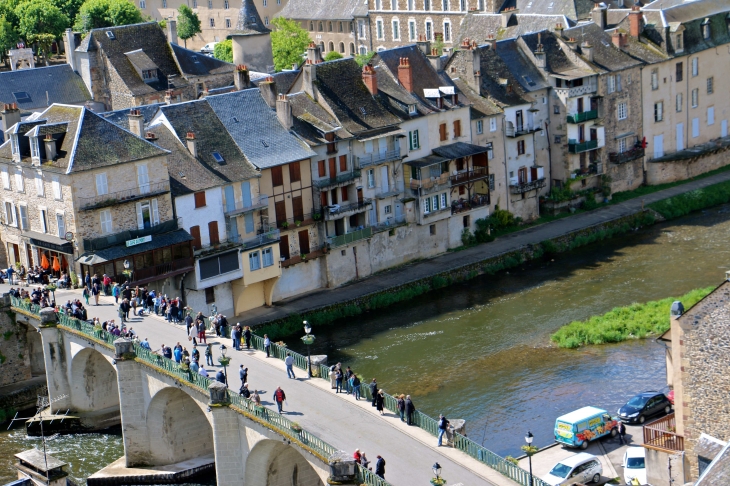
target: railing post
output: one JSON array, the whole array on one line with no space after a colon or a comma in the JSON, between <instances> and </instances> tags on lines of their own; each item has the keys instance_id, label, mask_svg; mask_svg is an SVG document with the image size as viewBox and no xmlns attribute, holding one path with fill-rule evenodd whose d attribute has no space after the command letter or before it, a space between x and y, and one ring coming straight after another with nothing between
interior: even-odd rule
<instances>
[{"instance_id":1,"label":"railing post","mask_svg":"<svg viewBox=\"0 0 730 486\"><path fill-rule=\"evenodd\" d=\"M115 360L135 359L136 355L133 345L133 341L129 339L125 338L119 338L114 341L115 353Z\"/></svg>"}]
</instances>

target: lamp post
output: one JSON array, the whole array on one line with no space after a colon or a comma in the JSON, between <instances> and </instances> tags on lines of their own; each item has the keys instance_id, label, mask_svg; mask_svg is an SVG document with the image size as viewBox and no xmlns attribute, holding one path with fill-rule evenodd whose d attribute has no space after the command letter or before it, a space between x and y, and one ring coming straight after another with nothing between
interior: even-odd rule
<instances>
[{"instance_id":1,"label":"lamp post","mask_svg":"<svg viewBox=\"0 0 730 486\"><path fill-rule=\"evenodd\" d=\"M310 351L310 345L315 341L315 336L311 334L312 329L308 322L309 321L303 321L305 334L301 339L307 345L308 357L308 377L312 378L311 356Z\"/></svg>"},{"instance_id":2,"label":"lamp post","mask_svg":"<svg viewBox=\"0 0 730 486\"><path fill-rule=\"evenodd\" d=\"M130 284L132 279L131 277L132 273L129 269L131 265L129 261L125 259L123 263L123 265L125 269L123 273L129 280Z\"/></svg>"},{"instance_id":3,"label":"lamp post","mask_svg":"<svg viewBox=\"0 0 730 486\"><path fill-rule=\"evenodd\" d=\"M222 343L220 347L221 355L218 359L219 363L224 367L224 371L225 381L226 386L228 386L227 377L227 365L229 364L230 360L231 359L226 356L227 352L227 347L223 344Z\"/></svg>"},{"instance_id":4,"label":"lamp post","mask_svg":"<svg viewBox=\"0 0 730 486\"><path fill-rule=\"evenodd\" d=\"M532 454L531 449L534 436L529 430L525 438L525 442L526 440L528 450L526 451L528 458L530 478L530 486L533 486L533 476L531 462L531 458Z\"/></svg>"},{"instance_id":5,"label":"lamp post","mask_svg":"<svg viewBox=\"0 0 730 486\"><path fill-rule=\"evenodd\" d=\"M430 481L432 485L437 486L441 486L445 484L446 484L446 480L445 480L440 476L442 468L441 467L437 461L432 467L432 471L433 471L435 477Z\"/></svg>"}]
</instances>

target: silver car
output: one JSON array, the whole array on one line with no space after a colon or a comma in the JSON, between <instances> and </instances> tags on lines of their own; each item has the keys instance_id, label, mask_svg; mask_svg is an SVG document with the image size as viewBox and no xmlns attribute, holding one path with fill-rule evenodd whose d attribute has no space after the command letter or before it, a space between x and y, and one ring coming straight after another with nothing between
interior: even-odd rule
<instances>
[{"instance_id":1,"label":"silver car","mask_svg":"<svg viewBox=\"0 0 730 486\"><path fill-rule=\"evenodd\" d=\"M541 479L551 486L570 486L577 483L582 484L591 482L596 483L601 480L602 468L601 463L596 457L591 454L585 453L580 453L569 457L557 463L549 473Z\"/></svg>"}]
</instances>

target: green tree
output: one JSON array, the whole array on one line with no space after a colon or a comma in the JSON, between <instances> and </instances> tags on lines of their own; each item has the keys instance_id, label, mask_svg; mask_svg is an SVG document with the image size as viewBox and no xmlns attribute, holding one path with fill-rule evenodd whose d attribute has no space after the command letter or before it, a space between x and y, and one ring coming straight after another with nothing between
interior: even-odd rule
<instances>
[{"instance_id":1,"label":"green tree","mask_svg":"<svg viewBox=\"0 0 730 486\"><path fill-rule=\"evenodd\" d=\"M330 61L339 59L343 58L342 54L339 53L335 51L331 51L325 55L324 58L325 61Z\"/></svg>"},{"instance_id":2,"label":"green tree","mask_svg":"<svg viewBox=\"0 0 730 486\"><path fill-rule=\"evenodd\" d=\"M355 56L355 59L359 66L363 66L368 63L375 53L371 51L368 52L364 54L359 54Z\"/></svg>"},{"instance_id":3,"label":"green tree","mask_svg":"<svg viewBox=\"0 0 730 486\"><path fill-rule=\"evenodd\" d=\"M214 48L214 57L220 60L231 63L233 62L232 45L232 40L228 39L217 43Z\"/></svg>"},{"instance_id":4,"label":"green tree","mask_svg":"<svg viewBox=\"0 0 730 486\"><path fill-rule=\"evenodd\" d=\"M196 13L192 11L192 9L186 5L181 5L178 10L177 27L177 34L179 38L183 39L185 47L187 47L186 41L196 35L196 34L201 33L201 22Z\"/></svg>"},{"instance_id":5,"label":"green tree","mask_svg":"<svg viewBox=\"0 0 730 486\"><path fill-rule=\"evenodd\" d=\"M69 19L69 23L73 22L75 18L76 18L81 7L85 0L50 0L53 5L54 5Z\"/></svg>"},{"instance_id":6,"label":"green tree","mask_svg":"<svg viewBox=\"0 0 730 486\"><path fill-rule=\"evenodd\" d=\"M280 71L284 69L290 69L294 63L301 64L303 56L311 40L307 31L300 27L298 23L292 20L281 17L276 17L271 22L274 28L271 34L271 38L274 62L276 71Z\"/></svg>"},{"instance_id":7,"label":"green tree","mask_svg":"<svg viewBox=\"0 0 730 486\"><path fill-rule=\"evenodd\" d=\"M0 57L5 57L5 54L9 49L14 48L17 42L18 38L17 32L11 22L7 20L6 16L0 16Z\"/></svg>"},{"instance_id":8,"label":"green tree","mask_svg":"<svg viewBox=\"0 0 730 486\"><path fill-rule=\"evenodd\" d=\"M87 32L95 28L111 27L139 23L143 21L141 13L136 6L127 0L86 0L81 7L75 21L74 28L79 31Z\"/></svg>"},{"instance_id":9,"label":"green tree","mask_svg":"<svg viewBox=\"0 0 730 486\"><path fill-rule=\"evenodd\" d=\"M55 39L60 37L68 25L68 18L63 14L59 8L54 5L48 0L31 0L20 4L16 7L15 12L18 19L18 34L29 42L34 42L38 40L33 37L42 34L50 34Z\"/></svg>"}]
</instances>

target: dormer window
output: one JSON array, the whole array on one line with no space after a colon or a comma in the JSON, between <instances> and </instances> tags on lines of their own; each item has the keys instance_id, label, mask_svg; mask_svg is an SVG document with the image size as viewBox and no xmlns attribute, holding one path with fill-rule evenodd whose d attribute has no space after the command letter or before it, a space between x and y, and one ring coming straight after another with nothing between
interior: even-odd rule
<instances>
[{"instance_id":1,"label":"dormer window","mask_svg":"<svg viewBox=\"0 0 730 486\"><path fill-rule=\"evenodd\" d=\"M143 70L142 73L143 78L145 81L152 80L157 78L156 71L157 70Z\"/></svg>"},{"instance_id":2,"label":"dormer window","mask_svg":"<svg viewBox=\"0 0 730 486\"><path fill-rule=\"evenodd\" d=\"M40 153L39 146L38 137L30 137L30 143L31 157L34 158L40 158Z\"/></svg>"},{"instance_id":3,"label":"dormer window","mask_svg":"<svg viewBox=\"0 0 730 486\"><path fill-rule=\"evenodd\" d=\"M414 104L410 105L408 105L408 111L410 115L415 115L417 112L416 105Z\"/></svg>"},{"instance_id":4,"label":"dormer window","mask_svg":"<svg viewBox=\"0 0 730 486\"><path fill-rule=\"evenodd\" d=\"M683 51L683 33L679 33L676 37L676 47L675 52L679 52Z\"/></svg>"},{"instance_id":5,"label":"dormer window","mask_svg":"<svg viewBox=\"0 0 730 486\"><path fill-rule=\"evenodd\" d=\"M702 30L703 38L705 39L709 39L710 37L711 32L710 27L710 22L709 18L705 18L705 19L702 23Z\"/></svg>"},{"instance_id":6,"label":"dormer window","mask_svg":"<svg viewBox=\"0 0 730 486\"><path fill-rule=\"evenodd\" d=\"M19 155L20 151L19 149L18 136L14 134L15 135L11 135L11 153L14 155Z\"/></svg>"}]
</instances>

